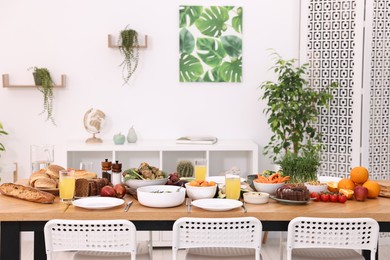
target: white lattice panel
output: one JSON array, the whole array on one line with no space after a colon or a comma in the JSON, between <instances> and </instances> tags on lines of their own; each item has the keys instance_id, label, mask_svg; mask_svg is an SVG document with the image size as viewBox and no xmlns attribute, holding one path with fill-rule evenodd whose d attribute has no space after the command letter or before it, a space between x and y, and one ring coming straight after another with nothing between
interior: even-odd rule
<instances>
[{"instance_id":1,"label":"white lattice panel","mask_svg":"<svg viewBox=\"0 0 390 260\"><path fill-rule=\"evenodd\" d=\"M362 19L364 10L361 1L349 0L303 0L302 4L301 23L301 61L309 63L310 67L308 78L310 85L315 88L320 89L334 82L338 82L338 88L332 91L334 97L330 104L329 109L322 109L318 122L317 127L322 133L322 138L325 148L321 158L322 162L320 171L320 175L346 177L352 166L359 164L360 156L360 91L355 87L361 85L361 77L356 77L356 72L362 65Z\"/></svg>"},{"instance_id":2,"label":"white lattice panel","mask_svg":"<svg viewBox=\"0 0 390 260\"><path fill-rule=\"evenodd\" d=\"M370 178L375 179L390 179L390 137L389 132L390 122L389 118L390 100L390 0L370 0L366 2L366 31L365 48L364 85L364 92L363 119L363 147L367 147L362 154L362 161L369 166L370 174Z\"/></svg>"}]
</instances>

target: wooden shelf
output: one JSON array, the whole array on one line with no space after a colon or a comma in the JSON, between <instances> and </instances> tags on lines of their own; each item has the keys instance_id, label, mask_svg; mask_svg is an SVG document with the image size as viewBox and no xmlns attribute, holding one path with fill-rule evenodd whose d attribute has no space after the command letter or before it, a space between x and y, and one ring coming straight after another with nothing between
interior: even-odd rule
<instances>
[{"instance_id":1,"label":"wooden shelf","mask_svg":"<svg viewBox=\"0 0 390 260\"><path fill-rule=\"evenodd\" d=\"M112 43L112 39L111 35L108 35L108 47L111 48L119 48L120 46L113 44ZM144 37L144 41L143 45L139 45L138 48L147 48L148 43L147 41L148 37L146 34Z\"/></svg>"},{"instance_id":2,"label":"wooden shelf","mask_svg":"<svg viewBox=\"0 0 390 260\"><path fill-rule=\"evenodd\" d=\"M3 74L2 76L3 86L4 88L8 87L29 88L34 87L38 87L35 85L10 85L9 80L9 75L7 74ZM54 85L54 87L65 87L66 83L66 75L62 74L61 77L61 85Z\"/></svg>"}]
</instances>

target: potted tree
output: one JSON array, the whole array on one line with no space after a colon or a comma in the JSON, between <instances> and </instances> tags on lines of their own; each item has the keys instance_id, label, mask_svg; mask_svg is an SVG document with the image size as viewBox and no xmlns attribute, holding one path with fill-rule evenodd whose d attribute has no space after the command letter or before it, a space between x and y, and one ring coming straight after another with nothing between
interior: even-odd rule
<instances>
[{"instance_id":1,"label":"potted tree","mask_svg":"<svg viewBox=\"0 0 390 260\"><path fill-rule=\"evenodd\" d=\"M336 82L324 87L321 91L317 91L309 86L308 82L305 78L308 68L308 64L296 65L297 59L284 60L279 54L274 53L275 63L271 69L277 74L277 82L265 81L259 87L264 91L260 99L266 100L267 105L264 111L268 118L267 122L273 133L268 144L265 147L264 154L269 156L274 162L279 164L284 174L290 176L291 182L300 182L311 181L317 178L316 172L320 163L320 152L322 147L321 140L321 134L314 124L319 116L321 107L327 107L329 102L333 97L331 93L331 89L337 86Z\"/></svg>"},{"instance_id":2,"label":"potted tree","mask_svg":"<svg viewBox=\"0 0 390 260\"><path fill-rule=\"evenodd\" d=\"M53 102L54 96L53 91L54 83L51 77L49 70L46 68L32 67L33 73L35 84L37 87L39 91L43 93L44 102L43 103L44 107L42 112L40 114L45 114L46 112L47 116L46 120L50 120L53 124L54 125L56 125L53 115Z\"/></svg>"},{"instance_id":3,"label":"potted tree","mask_svg":"<svg viewBox=\"0 0 390 260\"><path fill-rule=\"evenodd\" d=\"M123 68L122 73L124 84L128 84L128 82L137 68L139 59L139 43L138 34L135 30L126 28L120 32L120 36L118 41L118 45L120 52L124 58L123 62L120 64Z\"/></svg>"}]
</instances>

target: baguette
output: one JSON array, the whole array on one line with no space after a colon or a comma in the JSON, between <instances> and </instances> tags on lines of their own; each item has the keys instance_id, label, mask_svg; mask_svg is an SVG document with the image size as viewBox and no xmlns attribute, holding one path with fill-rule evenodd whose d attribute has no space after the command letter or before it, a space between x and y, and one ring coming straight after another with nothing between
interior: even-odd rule
<instances>
[{"instance_id":1,"label":"baguette","mask_svg":"<svg viewBox=\"0 0 390 260\"><path fill-rule=\"evenodd\" d=\"M47 192L41 191L37 189L21 185L10 183L5 183L1 185L0 186L0 193L4 195L24 200L32 202L43 203L53 203L55 198L55 196L54 195Z\"/></svg>"}]
</instances>

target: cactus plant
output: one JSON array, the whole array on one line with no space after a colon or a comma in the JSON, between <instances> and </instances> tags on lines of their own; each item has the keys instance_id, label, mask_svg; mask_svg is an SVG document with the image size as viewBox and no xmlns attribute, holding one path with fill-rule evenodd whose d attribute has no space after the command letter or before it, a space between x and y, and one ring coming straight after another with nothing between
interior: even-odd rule
<instances>
[{"instance_id":1,"label":"cactus plant","mask_svg":"<svg viewBox=\"0 0 390 260\"><path fill-rule=\"evenodd\" d=\"M191 161L183 160L177 164L177 171L181 177L192 177L194 172L194 167Z\"/></svg>"}]
</instances>

